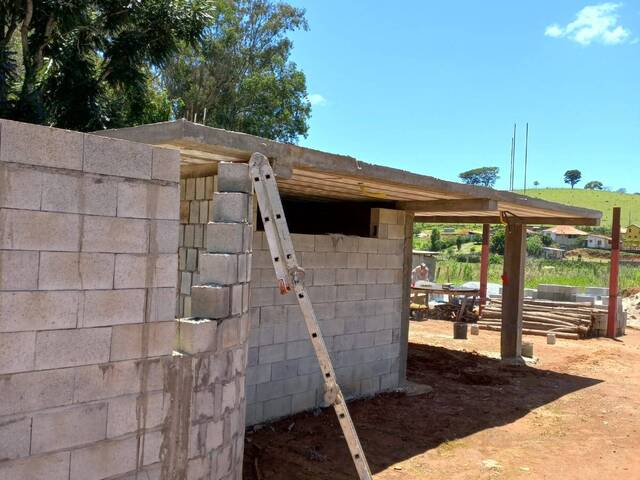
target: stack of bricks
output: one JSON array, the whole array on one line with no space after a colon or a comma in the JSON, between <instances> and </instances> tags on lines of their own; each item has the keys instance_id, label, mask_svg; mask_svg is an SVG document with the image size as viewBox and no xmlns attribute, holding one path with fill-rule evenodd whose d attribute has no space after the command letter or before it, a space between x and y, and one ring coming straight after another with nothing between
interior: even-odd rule
<instances>
[{"instance_id":1,"label":"stack of bricks","mask_svg":"<svg viewBox=\"0 0 640 480\"><path fill-rule=\"evenodd\" d=\"M213 193L216 189L217 179L216 175L207 177L185 178L180 180L180 224L179 237L178 298L176 306L176 314L178 318L191 316L191 286L197 282L198 260L199 254L204 250L206 226L211 219Z\"/></svg>"},{"instance_id":2,"label":"stack of bricks","mask_svg":"<svg viewBox=\"0 0 640 480\"><path fill-rule=\"evenodd\" d=\"M245 375L249 318L249 286L251 263L252 223L252 186L247 164L220 163L218 177L218 191L213 196L212 222L206 225L204 248L199 254L198 284L193 285L191 292L191 318L178 320L179 340L177 356L182 364L176 371L176 383L192 385L194 393L190 415L175 409L176 429L172 437L185 439L172 454L177 467L171 473L182 479L180 458L188 457L188 478L240 479L242 470L245 418Z\"/></svg>"},{"instance_id":3,"label":"stack of bricks","mask_svg":"<svg viewBox=\"0 0 640 480\"><path fill-rule=\"evenodd\" d=\"M374 209L371 216L377 221L376 238L355 237L338 235L313 235L291 234L298 260L305 271L305 282L336 371L338 381L347 397L365 396L398 387L399 381L399 366L404 229L404 212ZM263 232L255 232L251 290L251 320L250 343L247 373L247 424L251 425L313 408L322 405L324 389L320 371L299 306L293 294L279 295L267 243Z\"/></svg>"},{"instance_id":4,"label":"stack of bricks","mask_svg":"<svg viewBox=\"0 0 640 480\"><path fill-rule=\"evenodd\" d=\"M0 479L86 480L108 478L130 478L132 471L153 479L161 470L160 452L163 447L163 424L167 411L165 373L173 349L176 326L174 318L177 260L179 201L179 152L120 140L0 120Z\"/></svg>"}]
</instances>

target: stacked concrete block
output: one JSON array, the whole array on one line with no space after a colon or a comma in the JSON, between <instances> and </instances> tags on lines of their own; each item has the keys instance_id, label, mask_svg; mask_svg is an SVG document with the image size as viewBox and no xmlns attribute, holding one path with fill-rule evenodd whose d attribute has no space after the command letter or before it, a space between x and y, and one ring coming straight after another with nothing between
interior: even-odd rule
<instances>
[{"instance_id":1,"label":"stacked concrete block","mask_svg":"<svg viewBox=\"0 0 640 480\"><path fill-rule=\"evenodd\" d=\"M166 380L174 362L172 355L176 334L175 307L179 211L179 153L150 146L0 119L0 385L0 479L96 479L158 476L163 467L160 452L171 440L163 436L169 403L164 400L176 391Z\"/></svg>"},{"instance_id":2,"label":"stacked concrete block","mask_svg":"<svg viewBox=\"0 0 640 480\"><path fill-rule=\"evenodd\" d=\"M580 293L580 287L551 284L540 284L537 289L538 291L538 299L558 301L565 301L570 302L574 301L575 295Z\"/></svg>"},{"instance_id":3,"label":"stacked concrete block","mask_svg":"<svg viewBox=\"0 0 640 480\"><path fill-rule=\"evenodd\" d=\"M190 399L190 412L185 410L178 398L174 408L170 407L170 415L176 415L171 437L177 440L170 453L171 474L178 478L241 478L245 420L245 374L249 325L249 290L251 255L251 239L253 222L249 213L252 200L252 188L247 164L220 165L218 187L227 189L213 193L215 199L210 222L206 225L204 243L205 247L198 252L197 281L191 288L191 317L178 319L178 334L176 342L176 355L179 359L174 372L176 383L183 384L182 395ZM226 233L231 230L240 232L239 242ZM198 179L195 180L195 196L199 196ZM207 195L206 182L200 188ZM184 458L188 459L185 469Z\"/></svg>"},{"instance_id":4,"label":"stacked concrete block","mask_svg":"<svg viewBox=\"0 0 640 480\"><path fill-rule=\"evenodd\" d=\"M198 265L200 252L205 251L206 227L212 217L214 192L217 187L218 176L213 176L184 178L180 180L180 218L179 241L178 297L176 308L176 314L177 318L191 316L192 312L191 305L191 287L198 282Z\"/></svg>"},{"instance_id":5,"label":"stacked concrete block","mask_svg":"<svg viewBox=\"0 0 640 480\"><path fill-rule=\"evenodd\" d=\"M305 282L336 371L338 381L347 397L354 398L396 388L399 383L400 328L404 232L404 212L378 209L372 215L377 224L376 238L335 235L313 235L291 234L297 257L305 271ZM256 424L323 405L324 386L320 371L299 306L292 293L280 296L264 232L254 232L251 294L251 321L246 382L247 406L247 425ZM395 226L401 226L402 237L395 231Z\"/></svg>"}]
</instances>

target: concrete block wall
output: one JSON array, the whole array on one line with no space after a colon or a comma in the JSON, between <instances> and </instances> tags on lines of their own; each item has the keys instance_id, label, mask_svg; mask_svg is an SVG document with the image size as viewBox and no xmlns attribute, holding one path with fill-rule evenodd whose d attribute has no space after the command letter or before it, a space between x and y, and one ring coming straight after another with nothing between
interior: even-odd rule
<instances>
[{"instance_id":1,"label":"concrete block wall","mask_svg":"<svg viewBox=\"0 0 640 480\"><path fill-rule=\"evenodd\" d=\"M179 247L178 296L176 307L176 318L189 317L191 313L191 287L198 282L198 263L199 255L204 249L205 243L206 225L210 221L213 210L212 202L215 190L217 190L217 176L211 175L202 177L184 178L180 180L180 214Z\"/></svg>"},{"instance_id":2,"label":"concrete block wall","mask_svg":"<svg viewBox=\"0 0 640 480\"><path fill-rule=\"evenodd\" d=\"M292 234L297 257L305 271L305 281L341 387L348 398L370 395L397 387L399 383L400 330L404 232L404 212L375 209L371 217L383 228L376 228L376 238L335 235L312 235ZM247 425L256 424L323 405L324 386L318 365L299 306L293 294L279 295L267 243L263 232L255 232L251 292L251 317L246 388L247 402Z\"/></svg>"},{"instance_id":3,"label":"concrete block wall","mask_svg":"<svg viewBox=\"0 0 640 480\"><path fill-rule=\"evenodd\" d=\"M75 132L0 120L0 479L19 479L76 480L123 478L136 471L156 479L162 467L163 426L169 405L165 375L174 345L176 323L174 319L178 237L179 153L150 146Z\"/></svg>"}]
</instances>

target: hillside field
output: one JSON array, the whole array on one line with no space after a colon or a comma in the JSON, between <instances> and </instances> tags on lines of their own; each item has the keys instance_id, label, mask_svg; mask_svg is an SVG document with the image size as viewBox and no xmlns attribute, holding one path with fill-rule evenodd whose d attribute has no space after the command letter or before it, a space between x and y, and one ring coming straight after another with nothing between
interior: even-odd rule
<instances>
[{"instance_id":1,"label":"hillside field","mask_svg":"<svg viewBox=\"0 0 640 480\"><path fill-rule=\"evenodd\" d=\"M613 207L621 207L621 223L624 228L631 223L640 224L640 195L628 194L613 192L579 189L562 188L552 189L541 188L543 189L528 189L526 195L532 197L574 206L599 210L603 212L603 217L601 225L609 229L611 228L612 212ZM524 193L520 191L517 193Z\"/></svg>"}]
</instances>

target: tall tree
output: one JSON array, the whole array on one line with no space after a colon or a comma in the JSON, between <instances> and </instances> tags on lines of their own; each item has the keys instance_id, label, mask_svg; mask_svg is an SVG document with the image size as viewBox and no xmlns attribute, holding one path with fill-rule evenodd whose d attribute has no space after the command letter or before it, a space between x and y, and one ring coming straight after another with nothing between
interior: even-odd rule
<instances>
[{"instance_id":1,"label":"tall tree","mask_svg":"<svg viewBox=\"0 0 640 480\"><path fill-rule=\"evenodd\" d=\"M481 185L487 187L493 187L498 178L499 168L497 167L481 167L460 173L459 176L466 184L477 185Z\"/></svg>"},{"instance_id":2,"label":"tall tree","mask_svg":"<svg viewBox=\"0 0 640 480\"><path fill-rule=\"evenodd\" d=\"M576 169L572 169L574 170L569 170L565 172L564 177L564 182L571 185L572 190L576 184L581 181L581 172Z\"/></svg>"},{"instance_id":3,"label":"tall tree","mask_svg":"<svg viewBox=\"0 0 640 480\"><path fill-rule=\"evenodd\" d=\"M161 67L183 42L194 43L200 40L215 11L215 0L148 0L142 1L120 0L3 0L0 9L0 115L13 119L83 130L129 125L157 119L167 119L170 112L169 102L154 89L152 72Z\"/></svg>"},{"instance_id":4,"label":"tall tree","mask_svg":"<svg viewBox=\"0 0 640 480\"><path fill-rule=\"evenodd\" d=\"M597 190L603 190L604 186L602 182L595 180L587 183L584 187L584 189Z\"/></svg>"},{"instance_id":5,"label":"tall tree","mask_svg":"<svg viewBox=\"0 0 640 480\"><path fill-rule=\"evenodd\" d=\"M186 47L172 58L162 73L162 79L174 104L174 112L177 117L197 118L211 126L253 134L286 142L295 142L299 136L306 136L311 109L307 96L305 74L289 59L293 45L287 35L294 30L308 29L304 10L270 0L228 0L218 12L212 27L207 30L204 38L197 47Z\"/></svg>"}]
</instances>

